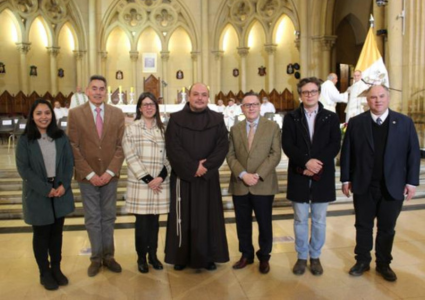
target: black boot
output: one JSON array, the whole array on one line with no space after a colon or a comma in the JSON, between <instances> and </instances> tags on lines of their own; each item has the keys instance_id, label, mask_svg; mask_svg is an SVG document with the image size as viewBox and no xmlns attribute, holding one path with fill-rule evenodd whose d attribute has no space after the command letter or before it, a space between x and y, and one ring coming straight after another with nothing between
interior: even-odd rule
<instances>
[{"instance_id":1,"label":"black boot","mask_svg":"<svg viewBox=\"0 0 425 300\"><path fill-rule=\"evenodd\" d=\"M150 253L149 256L149 264L151 264L152 265L154 269L158 270L162 270L163 269L163 265L162 264L158 259L156 253Z\"/></svg>"},{"instance_id":2,"label":"black boot","mask_svg":"<svg viewBox=\"0 0 425 300\"><path fill-rule=\"evenodd\" d=\"M138 261L138 270L142 273L147 273L149 272L149 268L146 259L146 255L142 256L139 256Z\"/></svg>"},{"instance_id":3,"label":"black boot","mask_svg":"<svg viewBox=\"0 0 425 300\"><path fill-rule=\"evenodd\" d=\"M51 270L50 270L43 272L40 276L40 282L44 287L47 290L57 290L58 288L58 284L54 278L52 274Z\"/></svg>"},{"instance_id":4,"label":"black boot","mask_svg":"<svg viewBox=\"0 0 425 300\"><path fill-rule=\"evenodd\" d=\"M59 286L64 286L68 284L69 283L68 279L62 272L60 268L60 266L52 266L52 273L53 277L56 281Z\"/></svg>"}]
</instances>

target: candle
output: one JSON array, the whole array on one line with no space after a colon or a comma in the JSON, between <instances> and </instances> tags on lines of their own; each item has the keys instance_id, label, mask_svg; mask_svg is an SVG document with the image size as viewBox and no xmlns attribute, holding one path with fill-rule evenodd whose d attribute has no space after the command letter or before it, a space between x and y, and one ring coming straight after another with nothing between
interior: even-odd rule
<instances>
[{"instance_id":1,"label":"candle","mask_svg":"<svg viewBox=\"0 0 425 300\"><path fill-rule=\"evenodd\" d=\"M185 93L185 87L183 87L182 90L183 93Z\"/></svg>"},{"instance_id":2,"label":"candle","mask_svg":"<svg viewBox=\"0 0 425 300\"><path fill-rule=\"evenodd\" d=\"M133 93L133 87L130 88L131 93Z\"/></svg>"},{"instance_id":3,"label":"candle","mask_svg":"<svg viewBox=\"0 0 425 300\"><path fill-rule=\"evenodd\" d=\"M111 92L111 86L108 86L108 94L112 93Z\"/></svg>"},{"instance_id":4,"label":"candle","mask_svg":"<svg viewBox=\"0 0 425 300\"><path fill-rule=\"evenodd\" d=\"M119 89L119 93L122 93L122 86L120 84Z\"/></svg>"}]
</instances>

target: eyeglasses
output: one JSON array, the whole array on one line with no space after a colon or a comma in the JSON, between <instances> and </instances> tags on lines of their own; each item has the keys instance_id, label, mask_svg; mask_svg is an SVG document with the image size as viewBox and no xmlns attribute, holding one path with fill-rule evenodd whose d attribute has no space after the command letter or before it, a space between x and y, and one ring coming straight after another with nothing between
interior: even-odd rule
<instances>
[{"instance_id":1,"label":"eyeglasses","mask_svg":"<svg viewBox=\"0 0 425 300\"><path fill-rule=\"evenodd\" d=\"M260 104L261 103L251 103L247 104L242 104L243 107L248 109L251 108L258 108Z\"/></svg>"},{"instance_id":2,"label":"eyeglasses","mask_svg":"<svg viewBox=\"0 0 425 300\"><path fill-rule=\"evenodd\" d=\"M309 91L301 91L301 95L304 96L311 96L309 95L313 96L317 95L318 91L319 90L313 90Z\"/></svg>"},{"instance_id":3,"label":"eyeglasses","mask_svg":"<svg viewBox=\"0 0 425 300\"><path fill-rule=\"evenodd\" d=\"M153 106L155 106L155 103L145 103L141 105L143 106L141 107L147 108Z\"/></svg>"}]
</instances>

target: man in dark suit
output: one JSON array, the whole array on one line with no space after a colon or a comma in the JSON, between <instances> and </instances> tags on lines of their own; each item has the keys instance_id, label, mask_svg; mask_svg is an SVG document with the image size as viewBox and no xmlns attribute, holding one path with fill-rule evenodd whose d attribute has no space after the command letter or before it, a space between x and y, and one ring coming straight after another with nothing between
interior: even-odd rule
<instances>
[{"instance_id":1,"label":"man in dark suit","mask_svg":"<svg viewBox=\"0 0 425 300\"><path fill-rule=\"evenodd\" d=\"M106 96L106 78L96 75L91 77L86 91L89 101L84 104L70 110L68 120L68 132L75 160L75 177L79 184L83 201L86 228L88 232L91 245L91 264L88 269L88 274L91 278L98 273L102 264L115 273L121 272L121 266L114 260L114 243L113 234L116 215L116 200L117 184L124 157L121 143L124 130L124 116L121 110L104 103Z\"/></svg>"},{"instance_id":2,"label":"man in dark suit","mask_svg":"<svg viewBox=\"0 0 425 300\"><path fill-rule=\"evenodd\" d=\"M276 170L281 158L280 139L280 129L276 123L260 116L260 102L258 94L248 93L244 96L241 107L246 119L231 128L230 141L227 162L232 173L230 181L229 191L233 196L239 245L239 250L242 254L240 260L233 265L233 269L241 269L254 261L254 248L252 242L252 211L254 211L259 229L259 249L256 254L260 262L259 271L264 274L268 273L270 269L269 262L273 239L272 228L272 207L274 196L278 191L278 184Z\"/></svg>"},{"instance_id":3,"label":"man in dark suit","mask_svg":"<svg viewBox=\"0 0 425 300\"><path fill-rule=\"evenodd\" d=\"M303 275L306 269L308 257L310 260L310 271L313 275L320 276L324 272L320 260L321 250L325 242L326 234L326 218L328 203L336 200L335 181L335 170L334 159L340 150L341 136L338 117L335 113L325 109L319 101L321 89L321 81L315 77L301 79L297 86L302 102L299 108L285 116L282 132L282 148L289 159L288 172L287 199L291 201L294 211L295 248L298 258L292 270L295 275ZM309 214L311 210L311 230L309 230Z\"/></svg>"},{"instance_id":4,"label":"man in dark suit","mask_svg":"<svg viewBox=\"0 0 425 300\"><path fill-rule=\"evenodd\" d=\"M403 204L404 199L409 200L415 195L416 187L419 183L420 155L418 137L413 123L411 119L401 114L388 109L390 97L388 88L381 85L371 86L367 93L367 100L370 110L350 119L345 136L341 154L341 181L343 182L342 191L348 198L351 190L354 196L356 239L355 256L357 263L350 269L349 274L353 276L359 276L370 269L371 256L370 252L373 247L373 235L374 219L377 218L377 234L375 243L376 265L376 270L386 281L394 281L398 278L390 266L392 258L391 254L395 231L395 225Z\"/></svg>"}]
</instances>

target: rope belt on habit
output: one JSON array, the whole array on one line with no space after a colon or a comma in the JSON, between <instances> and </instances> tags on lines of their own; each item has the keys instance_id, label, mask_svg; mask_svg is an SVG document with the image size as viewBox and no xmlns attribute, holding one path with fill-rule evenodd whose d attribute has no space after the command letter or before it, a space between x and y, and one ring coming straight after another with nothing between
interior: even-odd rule
<instances>
[{"instance_id":1,"label":"rope belt on habit","mask_svg":"<svg viewBox=\"0 0 425 300\"><path fill-rule=\"evenodd\" d=\"M179 248L181 247L182 239L181 219L181 197L180 184L180 180L181 179L177 178L176 185L176 219L177 225L176 223L177 235L179 238Z\"/></svg>"}]
</instances>

